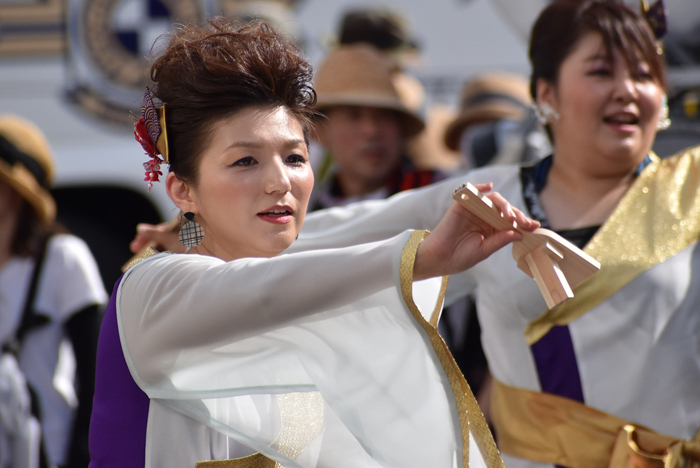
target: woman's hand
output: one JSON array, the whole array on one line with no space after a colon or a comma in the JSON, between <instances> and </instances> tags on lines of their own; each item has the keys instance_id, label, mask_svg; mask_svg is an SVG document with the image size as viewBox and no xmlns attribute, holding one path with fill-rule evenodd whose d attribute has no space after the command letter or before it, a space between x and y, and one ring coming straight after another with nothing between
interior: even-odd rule
<instances>
[{"instance_id":1,"label":"woman's hand","mask_svg":"<svg viewBox=\"0 0 700 468\"><path fill-rule=\"evenodd\" d=\"M457 273L470 268L511 242L521 240L521 234L514 230L496 232L492 227L455 201L450 207L436 228L419 246L414 266L414 281ZM507 220L516 222L519 228L529 231L539 228L539 223L526 217L521 211L512 207L497 191L486 195L500 211ZM489 192L492 188L492 183L475 185L481 193Z\"/></svg>"},{"instance_id":2,"label":"woman's hand","mask_svg":"<svg viewBox=\"0 0 700 468\"><path fill-rule=\"evenodd\" d=\"M160 251L185 252L186 248L179 242L176 219L168 223L163 223L156 225L146 224L144 223L137 225L137 232L135 237L130 244L130 250L134 253L138 253L150 246Z\"/></svg>"}]
</instances>

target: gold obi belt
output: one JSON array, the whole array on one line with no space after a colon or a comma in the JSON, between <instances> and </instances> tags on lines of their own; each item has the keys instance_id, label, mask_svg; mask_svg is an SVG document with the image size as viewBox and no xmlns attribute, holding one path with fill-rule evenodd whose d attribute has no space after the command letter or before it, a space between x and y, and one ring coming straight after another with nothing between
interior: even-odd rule
<instances>
[{"instance_id":1,"label":"gold obi belt","mask_svg":"<svg viewBox=\"0 0 700 468\"><path fill-rule=\"evenodd\" d=\"M196 463L195 468L274 468L281 465L259 453L249 456L240 458L225 460L199 461L201 462Z\"/></svg>"},{"instance_id":2,"label":"gold obi belt","mask_svg":"<svg viewBox=\"0 0 700 468\"><path fill-rule=\"evenodd\" d=\"M492 397L492 417L500 450L505 454L533 461L575 468L597 468L601 467L618 468L700 468L700 432L692 442L660 434L570 399L549 394L509 386L495 380Z\"/></svg>"}]
</instances>

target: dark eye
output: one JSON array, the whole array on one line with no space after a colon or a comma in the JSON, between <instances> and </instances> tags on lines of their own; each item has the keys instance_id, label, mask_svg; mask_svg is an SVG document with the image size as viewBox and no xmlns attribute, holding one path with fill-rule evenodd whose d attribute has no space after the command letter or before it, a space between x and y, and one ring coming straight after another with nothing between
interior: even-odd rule
<instances>
[{"instance_id":1,"label":"dark eye","mask_svg":"<svg viewBox=\"0 0 700 468\"><path fill-rule=\"evenodd\" d=\"M644 70L642 70L638 72L636 77L638 81L652 81L654 78L650 71Z\"/></svg>"},{"instance_id":2,"label":"dark eye","mask_svg":"<svg viewBox=\"0 0 700 468\"><path fill-rule=\"evenodd\" d=\"M230 166L235 166L244 167L251 166L257 163L257 161L252 157L250 156L239 159Z\"/></svg>"},{"instance_id":3,"label":"dark eye","mask_svg":"<svg viewBox=\"0 0 700 468\"><path fill-rule=\"evenodd\" d=\"M611 73L610 69L606 68L597 68L592 70L587 74L591 75L596 76L611 76L612 73Z\"/></svg>"},{"instance_id":4,"label":"dark eye","mask_svg":"<svg viewBox=\"0 0 700 468\"><path fill-rule=\"evenodd\" d=\"M293 154L287 157L287 162L291 164L298 165L302 165L306 163L307 162L307 158L299 154Z\"/></svg>"}]
</instances>

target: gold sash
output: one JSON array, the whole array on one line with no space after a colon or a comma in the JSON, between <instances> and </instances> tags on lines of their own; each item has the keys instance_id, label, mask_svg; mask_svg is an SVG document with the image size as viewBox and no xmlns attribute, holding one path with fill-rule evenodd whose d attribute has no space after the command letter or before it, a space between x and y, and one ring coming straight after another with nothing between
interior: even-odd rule
<instances>
[{"instance_id":1,"label":"gold sash","mask_svg":"<svg viewBox=\"0 0 700 468\"><path fill-rule=\"evenodd\" d=\"M400 279L403 296L413 316L426 332L448 378L457 405L462 433L462 467L469 467L469 435L470 431L488 468L503 468L503 462L489 428L475 398L454 359L432 322L436 322L437 310L433 312L430 322L426 321L415 304L412 297L413 275L413 269L418 248L421 241L430 233L426 231L414 231L402 252L400 271ZM446 279L444 277L440 295L444 295L446 287ZM442 296L437 307L442 307Z\"/></svg>"},{"instance_id":2,"label":"gold sash","mask_svg":"<svg viewBox=\"0 0 700 468\"><path fill-rule=\"evenodd\" d=\"M601 263L601 271L574 289L575 297L557 307L546 312L536 320L530 323L525 332L528 343L533 344L543 337L553 326L568 324L607 299L642 273L672 257L700 239L700 147L660 161L655 155L652 161L638 177L610 217L583 250Z\"/></svg>"},{"instance_id":3,"label":"gold sash","mask_svg":"<svg viewBox=\"0 0 700 468\"><path fill-rule=\"evenodd\" d=\"M570 399L544 393L508 386L494 379L492 398L492 419L502 452L512 456L538 462L564 466L571 468L663 468L700 467L700 433L691 442L656 433L650 430Z\"/></svg>"},{"instance_id":4,"label":"gold sash","mask_svg":"<svg viewBox=\"0 0 700 468\"><path fill-rule=\"evenodd\" d=\"M195 468L275 468L280 465L259 453L249 456L235 459L221 460L201 461L196 463Z\"/></svg>"}]
</instances>

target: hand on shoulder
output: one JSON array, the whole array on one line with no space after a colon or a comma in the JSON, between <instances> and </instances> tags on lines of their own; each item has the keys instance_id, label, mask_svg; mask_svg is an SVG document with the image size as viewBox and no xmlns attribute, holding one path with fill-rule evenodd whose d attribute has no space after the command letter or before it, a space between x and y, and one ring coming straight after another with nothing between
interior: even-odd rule
<instances>
[{"instance_id":1,"label":"hand on shoulder","mask_svg":"<svg viewBox=\"0 0 700 468\"><path fill-rule=\"evenodd\" d=\"M174 222L156 224L154 225L142 223L137 226L137 232L135 237L130 244L130 250L134 253L138 253L150 246L160 251L185 252L186 248L179 241L177 229L174 228Z\"/></svg>"}]
</instances>

